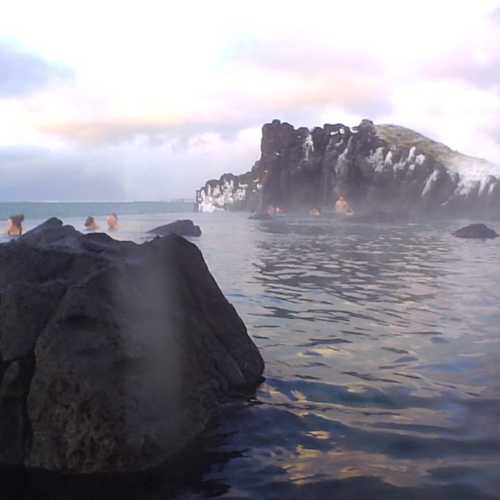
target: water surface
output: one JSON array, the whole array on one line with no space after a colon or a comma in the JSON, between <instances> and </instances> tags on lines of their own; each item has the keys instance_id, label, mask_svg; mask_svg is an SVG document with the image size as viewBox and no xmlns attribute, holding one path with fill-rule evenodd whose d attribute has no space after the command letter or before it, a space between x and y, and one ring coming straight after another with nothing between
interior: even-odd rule
<instances>
[{"instance_id":1,"label":"water surface","mask_svg":"<svg viewBox=\"0 0 500 500\"><path fill-rule=\"evenodd\" d=\"M446 499L500 498L500 241L465 241L449 236L461 223L440 222L404 225L369 225L329 219L292 217L266 221L250 221L245 214L197 214L131 213L121 215L121 230L113 236L143 242L148 229L176 218L190 217L202 226L203 236L196 240L221 288L242 317L266 362L266 379L253 398L230 405L206 435L191 473L183 476L174 491L161 482L133 498L225 498ZM66 220L80 228L83 219L76 215ZM27 227L40 222L35 218L26 221Z\"/></svg>"}]
</instances>

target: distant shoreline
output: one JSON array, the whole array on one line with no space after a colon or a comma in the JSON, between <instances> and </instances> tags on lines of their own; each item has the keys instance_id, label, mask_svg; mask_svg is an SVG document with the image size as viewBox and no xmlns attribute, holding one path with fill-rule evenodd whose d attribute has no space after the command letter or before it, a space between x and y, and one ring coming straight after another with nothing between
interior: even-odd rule
<instances>
[{"instance_id":1,"label":"distant shoreline","mask_svg":"<svg viewBox=\"0 0 500 500\"><path fill-rule=\"evenodd\" d=\"M193 203L193 199L181 198L182 199L164 200L130 200L132 201L124 200L117 201L109 200L70 200L72 201L64 200L0 200L0 204L145 204L152 203L156 204L175 203Z\"/></svg>"},{"instance_id":2,"label":"distant shoreline","mask_svg":"<svg viewBox=\"0 0 500 500\"><path fill-rule=\"evenodd\" d=\"M15 213L24 214L27 220L40 220L52 217L67 218L73 217L104 216L115 211L119 215L134 215L160 213L189 212L193 212L193 201L176 200L174 201L134 201L130 202L122 201L92 201L88 202L82 201L61 202L53 201L44 201L6 202L0 201L0 220L5 220Z\"/></svg>"}]
</instances>

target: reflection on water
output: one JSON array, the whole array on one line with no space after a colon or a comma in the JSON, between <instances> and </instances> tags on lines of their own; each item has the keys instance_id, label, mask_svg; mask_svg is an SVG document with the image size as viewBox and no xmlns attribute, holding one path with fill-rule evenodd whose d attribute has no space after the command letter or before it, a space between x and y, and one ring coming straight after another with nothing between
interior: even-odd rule
<instances>
[{"instance_id":1,"label":"reflection on water","mask_svg":"<svg viewBox=\"0 0 500 500\"><path fill-rule=\"evenodd\" d=\"M459 241L448 235L458 225L442 223L401 226L366 225L320 219L283 219L272 221L249 221L244 214L197 214L194 218L205 234L197 241L215 277L244 320L265 358L267 379L252 401L231 405L209 433L192 471L175 483L160 480L137 492L120 493L123 498L199 498L207 495L226 498L254 498L491 499L500 492L500 322L498 274L500 267L500 242ZM126 217L120 237L143 241L147 229L159 224L159 216Z\"/></svg>"},{"instance_id":2,"label":"reflection on water","mask_svg":"<svg viewBox=\"0 0 500 500\"><path fill-rule=\"evenodd\" d=\"M229 292L264 355L267 365L267 381L257 392L257 403L241 413L240 421L228 416L223 425L234 433L227 445L229 449L246 450L243 457L228 462L223 470L213 472L213 477L225 480L231 487L227 497L278 498L269 485L278 483L290 497L332 498L324 493L339 488L339 498L353 498L357 494L380 491L380 498L407 498L411 494L418 498L480 498L480 492L493 496L500 491L500 395L499 391L500 353L500 289L498 285L500 243L461 241L448 236L455 225L446 224L397 226L356 224L319 220L284 219L270 222L242 222L233 225L232 243L224 247L224 254L236 252L234 267L219 263L219 249L206 237L200 244L223 289Z\"/></svg>"}]
</instances>

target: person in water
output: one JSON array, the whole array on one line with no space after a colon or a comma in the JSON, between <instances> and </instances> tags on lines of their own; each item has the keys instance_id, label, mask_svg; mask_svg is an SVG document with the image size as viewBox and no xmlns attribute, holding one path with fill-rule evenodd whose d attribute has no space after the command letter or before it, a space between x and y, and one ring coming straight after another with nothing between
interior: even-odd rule
<instances>
[{"instance_id":1,"label":"person in water","mask_svg":"<svg viewBox=\"0 0 500 500\"><path fill-rule=\"evenodd\" d=\"M84 225L87 231L95 231L99 229L99 227L96 222L94 217L90 216L85 220L85 221Z\"/></svg>"},{"instance_id":2,"label":"person in water","mask_svg":"<svg viewBox=\"0 0 500 500\"><path fill-rule=\"evenodd\" d=\"M118 218L117 214L113 212L107 218L108 230L110 231L114 231L118 229Z\"/></svg>"},{"instance_id":3,"label":"person in water","mask_svg":"<svg viewBox=\"0 0 500 500\"><path fill-rule=\"evenodd\" d=\"M23 229L22 224L24 220L24 215L22 214L17 214L19 215L14 215L9 217L9 226L7 232L8 236L22 236Z\"/></svg>"},{"instance_id":4,"label":"person in water","mask_svg":"<svg viewBox=\"0 0 500 500\"><path fill-rule=\"evenodd\" d=\"M269 205L266 211L269 216L274 216L276 214L276 210L274 206L273 205Z\"/></svg>"},{"instance_id":5,"label":"person in water","mask_svg":"<svg viewBox=\"0 0 500 500\"><path fill-rule=\"evenodd\" d=\"M353 212L349 204L346 199L344 194L341 194L338 199L335 205L335 210L337 214L344 215L351 215L354 213Z\"/></svg>"}]
</instances>

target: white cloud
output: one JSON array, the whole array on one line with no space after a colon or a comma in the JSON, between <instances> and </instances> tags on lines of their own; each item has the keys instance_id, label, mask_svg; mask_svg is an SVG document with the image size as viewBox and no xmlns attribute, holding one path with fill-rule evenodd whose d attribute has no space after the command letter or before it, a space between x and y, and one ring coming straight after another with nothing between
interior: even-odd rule
<instances>
[{"instance_id":1,"label":"white cloud","mask_svg":"<svg viewBox=\"0 0 500 500\"><path fill-rule=\"evenodd\" d=\"M36 167L50 175L50 164L63 162L75 178L108 172L104 177L114 195L148 199L186 196L207 179L228 171L241 172L249 169L259 154L258 130L263 123L278 118L306 127L345 120L353 125L363 117L410 126L467 153L500 161L500 149L491 130L496 130L500 96L496 85L499 59L497 1L460 2L423 0L409 7L407 2L393 0L367 1L312 1L307 4L287 1L213 2L107 1L70 2L58 0L39 2L20 0L3 9L0 21L0 38L9 39L54 67L64 64L72 69L75 78L21 98L0 99L0 146L37 147L53 151L39 159ZM11 186L23 198L23 183ZM69 178L65 173L54 186Z\"/></svg>"}]
</instances>

